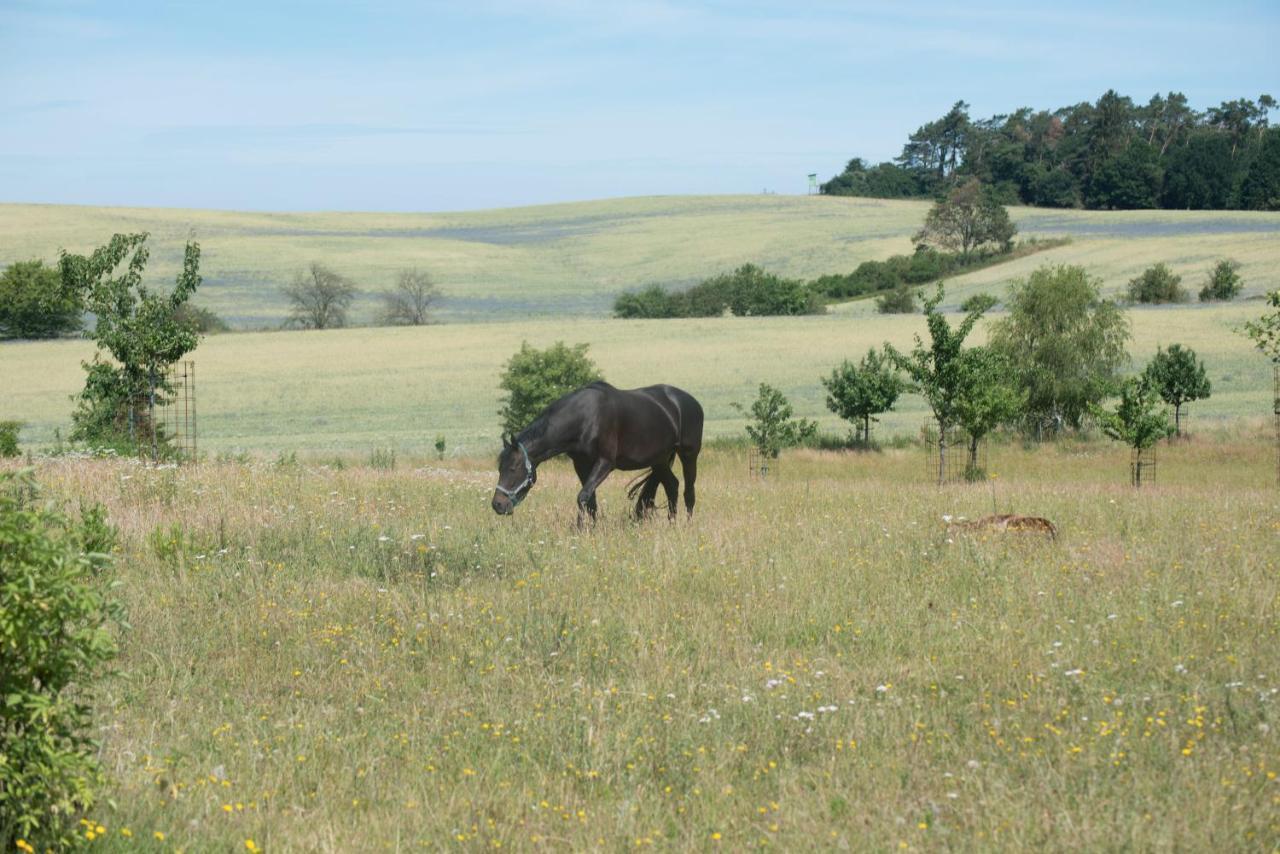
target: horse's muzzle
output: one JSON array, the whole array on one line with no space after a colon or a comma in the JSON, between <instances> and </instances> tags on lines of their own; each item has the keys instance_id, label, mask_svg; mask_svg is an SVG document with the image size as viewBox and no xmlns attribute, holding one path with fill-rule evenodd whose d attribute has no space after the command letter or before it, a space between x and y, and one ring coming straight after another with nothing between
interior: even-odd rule
<instances>
[{"instance_id":1,"label":"horse's muzzle","mask_svg":"<svg viewBox=\"0 0 1280 854\"><path fill-rule=\"evenodd\" d=\"M496 492L492 500L491 505L495 513L502 515L512 515L514 511L514 504L509 497Z\"/></svg>"}]
</instances>

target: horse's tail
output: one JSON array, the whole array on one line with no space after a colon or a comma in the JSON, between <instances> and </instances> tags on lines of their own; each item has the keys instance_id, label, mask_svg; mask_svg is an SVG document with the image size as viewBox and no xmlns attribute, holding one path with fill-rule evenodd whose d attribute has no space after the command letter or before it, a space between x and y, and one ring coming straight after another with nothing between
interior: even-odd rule
<instances>
[{"instance_id":1,"label":"horse's tail","mask_svg":"<svg viewBox=\"0 0 1280 854\"><path fill-rule=\"evenodd\" d=\"M635 499L638 494L642 491L647 481L656 476L652 468L629 481L627 485L627 496L628 500Z\"/></svg>"}]
</instances>

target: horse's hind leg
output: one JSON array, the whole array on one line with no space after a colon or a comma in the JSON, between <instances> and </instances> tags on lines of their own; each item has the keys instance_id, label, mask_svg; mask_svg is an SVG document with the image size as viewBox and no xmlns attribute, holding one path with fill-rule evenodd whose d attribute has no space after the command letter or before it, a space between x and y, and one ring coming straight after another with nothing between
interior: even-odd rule
<instances>
[{"instance_id":1,"label":"horse's hind leg","mask_svg":"<svg viewBox=\"0 0 1280 854\"><path fill-rule=\"evenodd\" d=\"M670 467L659 469L655 469L655 473L660 479L666 493L668 508L668 515L670 519L674 519L676 512L676 508L678 499L679 481Z\"/></svg>"},{"instance_id":2,"label":"horse's hind leg","mask_svg":"<svg viewBox=\"0 0 1280 854\"><path fill-rule=\"evenodd\" d=\"M651 471L645 478L635 505L635 514L637 519L643 519L656 506L655 499L659 484L659 480L655 472Z\"/></svg>"},{"instance_id":3,"label":"horse's hind leg","mask_svg":"<svg viewBox=\"0 0 1280 854\"><path fill-rule=\"evenodd\" d=\"M697 473L697 462L698 450L688 451L682 449L679 453L685 482L684 491L684 502L688 516L692 515L696 499L695 484Z\"/></svg>"}]
</instances>

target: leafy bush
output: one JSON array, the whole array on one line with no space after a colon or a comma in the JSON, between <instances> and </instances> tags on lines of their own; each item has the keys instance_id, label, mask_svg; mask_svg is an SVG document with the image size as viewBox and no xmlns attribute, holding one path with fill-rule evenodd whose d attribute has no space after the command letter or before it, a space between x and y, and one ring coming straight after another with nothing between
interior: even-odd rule
<instances>
[{"instance_id":1,"label":"leafy bush","mask_svg":"<svg viewBox=\"0 0 1280 854\"><path fill-rule=\"evenodd\" d=\"M781 449L801 444L817 434L817 423L810 420L792 418L793 408L781 391L765 383L760 383L758 395L749 410L737 402L731 405L739 411L750 414L754 421L746 426L747 434L763 456L777 459Z\"/></svg>"},{"instance_id":2,"label":"leafy bush","mask_svg":"<svg viewBox=\"0 0 1280 854\"><path fill-rule=\"evenodd\" d=\"M78 292L64 288L57 269L45 266L41 260L13 263L0 274L0 337L33 339L50 338L80 329L84 307L82 297Z\"/></svg>"},{"instance_id":3,"label":"leafy bush","mask_svg":"<svg viewBox=\"0 0 1280 854\"><path fill-rule=\"evenodd\" d=\"M749 316L766 316L797 315L819 313L825 310L818 304L816 296L800 281L779 277L751 264L745 264L731 274L729 288L729 306L734 315L742 317Z\"/></svg>"},{"instance_id":4,"label":"leafy bush","mask_svg":"<svg viewBox=\"0 0 1280 854\"><path fill-rule=\"evenodd\" d=\"M184 302L174 313L176 319L197 333L206 334L212 334L230 332L230 325L211 310Z\"/></svg>"},{"instance_id":5,"label":"leafy bush","mask_svg":"<svg viewBox=\"0 0 1280 854\"><path fill-rule=\"evenodd\" d=\"M1208 281L1199 293L1199 301L1204 302L1217 300L1228 301L1234 299L1240 292L1242 288L1242 281L1238 271L1240 266L1238 262L1229 259L1219 261L1209 275Z\"/></svg>"},{"instance_id":6,"label":"leafy bush","mask_svg":"<svg viewBox=\"0 0 1280 854\"><path fill-rule=\"evenodd\" d=\"M1027 426L1038 433L1047 427L1052 431L1081 427L1081 420L1091 404L1099 403L1113 390L1120 371L1130 360L1125 347L1130 337L1128 321L1120 305L1101 297L1101 280L1089 276L1084 267L1043 265L1025 279L1012 282L1005 303L1009 313L991 326L991 345L1005 355L1017 379L1018 386L1026 395Z\"/></svg>"},{"instance_id":7,"label":"leafy bush","mask_svg":"<svg viewBox=\"0 0 1280 854\"><path fill-rule=\"evenodd\" d=\"M587 355L589 345L584 343L568 346L559 341L544 350L537 350L524 341L520 350L509 359L498 386L506 392L499 415L504 434L516 434L530 423L551 403L566 394L603 378L598 368Z\"/></svg>"},{"instance_id":8,"label":"leafy bush","mask_svg":"<svg viewBox=\"0 0 1280 854\"><path fill-rule=\"evenodd\" d=\"M1158 263L1130 281L1128 287L1130 300L1137 303L1157 304L1162 303L1178 303L1187 301L1188 297L1181 285L1181 277L1173 273L1165 263Z\"/></svg>"},{"instance_id":9,"label":"leafy bush","mask_svg":"<svg viewBox=\"0 0 1280 854\"><path fill-rule=\"evenodd\" d=\"M625 319L648 318L669 318L685 316L686 308L679 296L668 291L660 285L654 284L636 292L626 292L618 296L614 305L614 316Z\"/></svg>"},{"instance_id":10,"label":"leafy bush","mask_svg":"<svg viewBox=\"0 0 1280 854\"><path fill-rule=\"evenodd\" d=\"M824 311L817 294L800 281L780 277L752 264L745 264L732 272L720 274L705 280L682 293L672 293L657 285L652 285L640 291L624 293L616 299L614 307L615 316L622 318L710 317L722 315L727 309L737 316L770 316L820 313Z\"/></svg>"},{"instance_id":11,"label":"leafy bush","mask_svg":"<svg viewBox=\"0 0 1280 854\"><path fill-rule=\"evenodd\" d=\"M18 435L24 423L14 420L0 421L0 458L12 458L19 456Z\"/></svg>"},{"instance_id":12,"label":"leafy bush","mask_svg":"<svg viewBox=\"0 0 1280 854\"><path fill-rule=\"evenodd\" d=\"M914 289L904 284L899 286L893 290L883 294L876 299L877 310L882 314L905 313L912 313L916 310L915 293Z\"/></svg>"},{"instance_id":13,"label":"leafy bush","mask_svg":"<svg viewBox=\"0 0 1280 854\"><path fill-rule=\"evenodd\" d=\"M0 669L0 850L14 850L20 840L35 850L71 848L76 840L74 818L92 805L100 777L94 744L88 736L90 687L116 652L109 628L122 617L118 605L107 597L104 574L115 539L100 507L83 511L76 521L40 500L30 473L0 472L0 659L5 664Z\"/></svg>"},{"instance_id":14,"label":"leafy bush","mask_svg":"<svg viewBox=\"0 0 1280 854\"><path fill-rule=\"evenodd\" d=\"M964 312L979 311L984 313L994 307L998 302L996 296L983 292L969 296L960 305L960 309Z\"/></svg>"}]
</instances>

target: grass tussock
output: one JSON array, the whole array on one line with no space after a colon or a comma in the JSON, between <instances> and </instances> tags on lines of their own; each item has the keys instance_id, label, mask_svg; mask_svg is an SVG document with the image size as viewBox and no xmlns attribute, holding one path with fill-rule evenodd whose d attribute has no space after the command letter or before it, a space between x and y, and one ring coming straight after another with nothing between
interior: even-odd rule
<instances>
[{"instance_id":1,"label":"grass tussock","mask_svg":"<svg viewBox=\"0 0 1280 854\"><path fill-rule=\"evenodd\" d=\"M47 460L38 474L56 493L106 503L123 536L118 568L130 622L117 675L107 681L96 710L112 803L88 818L108 831L95 845L124 848L141 840L192 849L359 850L426 848L708 848L1265 849L1277 842L1279 661L1277 509L1270 448L1255 435L1162 448L1162 473L1185 470L1137 493L1125 486L1124 453L1097 444L1030 452L1009 444L992 453L995 485L927 487L917 450L838 454L814 450L785 454L772 481L750 481L739 450L710 450L701 461L697 515L690 521L630 523L618 480L602 488L603 521L592 531L572 527L575 482L568 466L545 465L532 497L508 520L488 509L494 479L487 460L400 468L228 462L185 469L144 468L126 461ZM1062 531L1056 544L1032 536L948 536L942 515L980 516L995 510L1048 516Z\"/></svg>"}]
</instances>

